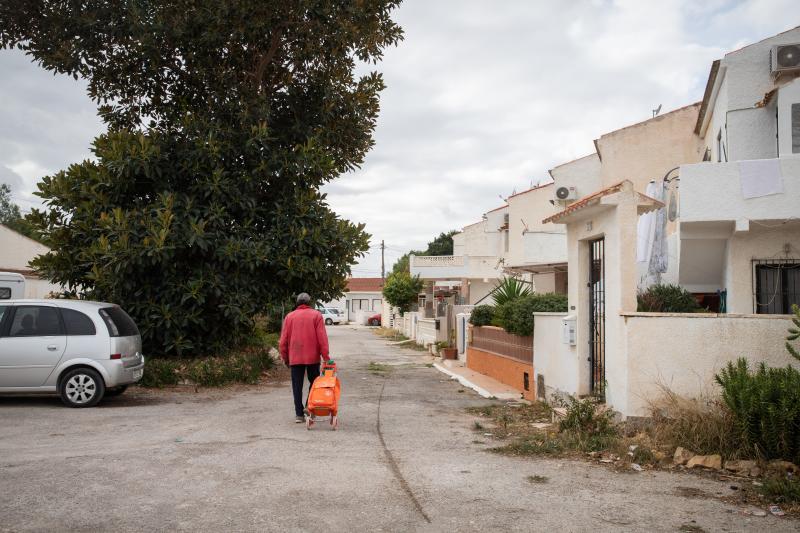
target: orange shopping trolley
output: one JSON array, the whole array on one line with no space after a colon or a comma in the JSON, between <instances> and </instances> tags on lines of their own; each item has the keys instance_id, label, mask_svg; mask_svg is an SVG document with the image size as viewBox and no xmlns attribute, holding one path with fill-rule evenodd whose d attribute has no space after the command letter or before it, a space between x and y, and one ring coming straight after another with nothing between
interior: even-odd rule
<instances>
[{"instance_id":1,"label":"orange shopping trolley","mask_svg":"<svg viewBox=\"0 0 800 533\"><path fill-rule=\"evenodd\" d=\"M329 360L322 365L322 374L316 378L311 386L307 402L305 416L307 429L311 429L315 422L316 417L321 417L330 416L330 425L334 431L338 426L338 405L341 387L337 374L336 364L333 360Z\"/></svg>"}]
</instances>

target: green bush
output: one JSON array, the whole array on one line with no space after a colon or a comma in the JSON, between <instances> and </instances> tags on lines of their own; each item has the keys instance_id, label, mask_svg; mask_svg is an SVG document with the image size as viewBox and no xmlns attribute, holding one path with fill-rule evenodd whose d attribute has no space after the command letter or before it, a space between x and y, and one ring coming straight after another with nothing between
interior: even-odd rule
<instances>
[{"instance_id":1,"label":"green bush","mask_svg":"<svg viewBox=\"0 0 800 533\"><path fill-rule=\"evenodd\" d=\"M471 313L469 321L473 326L485 326L491 324L495 314L495 307L488 305L479 305L474 307Z\"/></svg>"},{"instance_id":2,"label":"green bush","mask_svg":"<svg viewBox=\"0 0 800 533\"><path fill-rule=\"evenodd\" d=\"M678 285L668 284L658 284L651 286L637 294L637 310L641 312L659 312L688 313L697 312L702 310L698 304L694 296L688 291Z\"/></svg>"},{"instance_id":3,"label":"green bush","mask_svg":"<svg viewBox=\"0 0 800 533\"><path fill-rule=\"evenodd\" d=\"M276 361L269 353L269 349L251 349L251 350L224 356L196 358L151 358L146 361L144 374L139 384L145 387L160 387L187 382L197 385L206 386L219 386L235 383L242 383L253 384L258 382L263 372L275 367Z\"/></svg>"},{"instance_id":4,"label":"green bush","mask_svg":"<svg viewBox=\"0 0 800 533\"><path fill-rule=\"evenodd\" d=\"M788 366L784 368L769 368L762 362L753 373L749 372L747 361L741 357L735 364L731 363L716 376L716 380L723 390L723 400L735 417L735 427L745 448L745 453L769 459L782 459L800 463L800 371Z\"/></svg>"},{"instance_id":5,"label":"green bush","mask_svg":"<svg viewBox=\"0 0 800 533\"><path fill-rule=\"evenodd\" d=\"M495 314L498 323L508 332L516 335L525 336L533 336L534 322L533 312L566 312L568 308L567 296L562 294L548 293L533 293L510 301L496 309Z\"/></svg>"},{"instance_id":6,"label":"green bush","mask_svg":"<svg viewBox=\"0 0 800 533\"><path fill-rule=\"evenodd\" d=\"M567 400L567 412L565 416L560 422L559 426L562 442L567 443L569 447L584 451L600 451L612 447L619 438L619 430L614 420L613 412L609 410L602 410L597 400L593 398L577 399L570 396Z\"/></svg>"}]
</instances>

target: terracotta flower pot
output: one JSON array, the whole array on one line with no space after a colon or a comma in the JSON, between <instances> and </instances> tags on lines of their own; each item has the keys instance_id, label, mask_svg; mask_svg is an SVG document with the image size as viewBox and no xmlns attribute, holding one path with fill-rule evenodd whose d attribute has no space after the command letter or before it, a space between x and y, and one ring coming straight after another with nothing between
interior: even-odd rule
<instances>
[{"instance_id":1,"label":"terracotta flower pot","mask_svg":"<svg viewBox=\"0 0 800 533\"><path fill-rule=\"evenodd\" d=\"M458 356L457 349L455 348L443 348L440 350L441 356L442 354L443 359L453 359L451 360L457 359L457 354Z\"/></svg>"}]
</instances>

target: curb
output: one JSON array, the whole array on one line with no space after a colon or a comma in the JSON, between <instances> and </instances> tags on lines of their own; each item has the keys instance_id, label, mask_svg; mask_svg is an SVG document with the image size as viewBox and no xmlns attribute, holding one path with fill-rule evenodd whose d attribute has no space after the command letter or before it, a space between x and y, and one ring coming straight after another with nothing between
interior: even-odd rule
<instances>
[{"instance_id":1,"label":"curb","mask_svg":"<svg viewBox=\"0 0 800 533\"><path fill-rule=\"evenodd\" d=\"M458 381L462 385L475 391L481 396L485 398L495 398L501 400L514 399L518 398L516 396L506 397L508 394L501 394L500 396L493 394L487 390L471 382L465 377L455 373L435 362L434 362L432 366L441 372Z\"/></svg>"}]
</instances>

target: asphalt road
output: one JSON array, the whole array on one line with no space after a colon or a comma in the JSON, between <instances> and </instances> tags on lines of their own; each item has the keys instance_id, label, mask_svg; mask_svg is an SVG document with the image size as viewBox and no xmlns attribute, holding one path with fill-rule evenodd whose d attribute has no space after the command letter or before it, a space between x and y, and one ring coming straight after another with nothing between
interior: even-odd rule
<instances>
[{"instance_id":1,"label":"asphalt road","mask_svg":"<svg viewBox=\"0 0 800 533\"><path fill-rule=\"evenodd\" d=\"M93 409L66 409L54 398L0 398L0 531L552 531L674 531L691 526L708 531L798 531L798 522L786 519L740 516L736 507L711 498L684 497L680 494L730 494L729 484L682 473L654 472L622 474L580 461L499 457L484 450L492 443L470 429L474 419L464 408L488 402L425 365L430 360L420 353L391 346L367 330L338 325L329 329L333 352L339 364L343 388L339 431L331 431L323 424L311 431L294 423L289 384L206 392L138 392L108 401ZM366 369L371 361L394 366L391 371L379 376ZM547 484L530 484L529 475L548 476Z\"/></svg>"}]
</instances>

